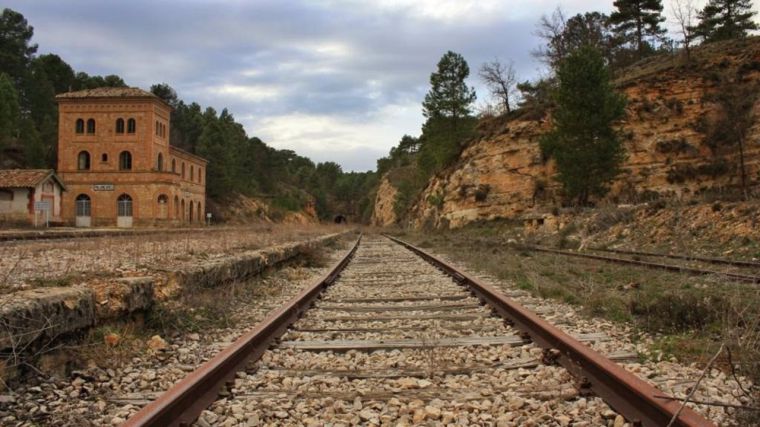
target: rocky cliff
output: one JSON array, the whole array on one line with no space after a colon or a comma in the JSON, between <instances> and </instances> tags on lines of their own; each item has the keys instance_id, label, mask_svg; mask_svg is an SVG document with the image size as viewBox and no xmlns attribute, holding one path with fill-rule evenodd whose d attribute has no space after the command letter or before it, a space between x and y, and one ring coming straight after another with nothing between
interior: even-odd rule
<instances>
[{"instance_id":1,"label":"rocky cliff","mask_svg":"<svg viewBox=\"0 0 760 427\"><path fill-rule=\"evenodd\" d=\"M714 191L722 191L738 183L737 150L716 154L710 147L710 122L720 108L711 96L721 89L724 76L736 77L749 82L760 82L760 38L750 38L745 41L708 45L697 50L688 62L681 57L657 57L626 70L614 83L629 98L625 117L620 126L628 156L624 169L614 183L606 200L615 203L635 203L658 198L690 198ZM516 218L546 213L561 205L561 195L553 176L555 171L552 161L543 161L538 144L541 135L549 129L550 120L545 116L539 119L519 118L484 118L478 126L479 136L468 144L457 163L430 181L409 213L408 222L411 226L456 227L481 219ZM755 119L747 142L746 164L750 181L755 188L760 180L760 108L755 104ZM378 193L375 216L391 221L393 190L386 188Z\"/></svg>"},{"instance_id":2,"label":"rocky cliff","mask_svg":"<svg viewBox=\"0 0 760 427\"><path fill-rule=\"evenodd\" d=\"M395 199L398 192L396 188L391 183L388 177L383 177L379 186L375 200L373 213L371 220L371 224L375 226L389 226L395 224L397 220L396 214L394 208Z\"/></svg>"}]
</instances>

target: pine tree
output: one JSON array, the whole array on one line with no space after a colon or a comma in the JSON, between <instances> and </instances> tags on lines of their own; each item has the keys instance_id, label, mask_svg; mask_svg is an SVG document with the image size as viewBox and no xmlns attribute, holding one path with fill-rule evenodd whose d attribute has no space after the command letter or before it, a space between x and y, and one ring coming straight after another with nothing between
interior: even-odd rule
<instances>
[{"instance_id":1,"label":"pine tree","mask_svg":"<svg viewBox=\"0 0 760 427\"><path fill-rule=\"evenodd\" d=\"M468 64L460 54L449 51L441 58L437 66L438 70L430 75L431 88L423 103L423 114L428 118L439 117L452 118L455 122L459 118L469 116L471 112L470 106L476 99L475 89L467 86L465 82L470 72Z\"/></svg>"},{"instance_id":2,"label":"pine tree","mask_svg":"<svg viewBox=\"0 0 760 427\"><path fill-rule=\"evenodd\" d=\"M6 73L0 73L0 151L12 139L18 137L20 110L18 95L11 79Z\"/></svg>"},{"instance_id":3,"label":"pine tree","mask_svg":"<svg viewBox=\"0 0 760 427\"><path fill-rule=\"evenodd\" d=\"M748 31L757 30L758 26L752 19L756 12L751 10L752 4L751 0L709 0L708 4L698 14L699 24L692 28L695 36L703 38L707 42L711 42L741 38L746 37Z\"/></svg>"},{"instance_id":4,"label":"pine tree","mask_svg":"<svg viewBox=\"0 0 760 427\"><path fill-rule=\"evenodd\" d=\"M429 174L438 170L452 161L460 151L460 144L462 140L466 139L473 125L473 119L471 115L471 104L476 100L475 88L468 87L465 81L470 72L468 64L460 54L449 51L441 59L437 66L437 71L431 74L430 79L431 87L423 103L423 113L427 120L423 127L423 135L419 162L423 170Z\"/></svg>"},{"instance_id":5,"label":"pine tree","mask_svg":"<svg viewBox=\"0 0 760 427\"><path fill-rule=\"evenodd\" d=\"M560 66L557 75L559 86L554 95L557 107L553 114L553 130L541 140L541 148L545 158L552 157L556 159L559 180L563 185L565 195L570 199L574 199L581 205L588 204L590 197L607 193L609 184L618 173L625 154L618 135L611 125L624 115L625 98L613 91L603 57L596 49L583 47L570 54Z\"/></svg>"},{"instance_id":6,"label":"pine tree","mask_svg":"<svg viewBox=\"0 0 760 427\"><path fill-rule=\"evenodd\" d=\"M639 59L643 58L646 54L647 50L651 50L651 45L647 42L647 38L661 38L667 31L659 26L665 19L662 15L663 8L661 0L615 0L613 4L616 9L610 16L610 23L615 26L615 32L623 43L632 43L637 53Z\"/></svg>"}]
</instances>

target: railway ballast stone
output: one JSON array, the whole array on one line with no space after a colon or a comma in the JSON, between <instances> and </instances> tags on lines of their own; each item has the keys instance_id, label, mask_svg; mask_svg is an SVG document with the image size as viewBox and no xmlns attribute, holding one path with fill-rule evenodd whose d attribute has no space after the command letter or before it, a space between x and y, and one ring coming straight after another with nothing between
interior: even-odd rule
<instances>
[{"instance_id":1,"label":"railway ballast stone","mask_svg":"<svg viewBox=\"0 0 760 427\"><path fill-rule=\"evenodd\" d=\"M96 315L92 290L85 286L75 286L73 287L61 287L41 288L18 292L3 296L0 302L0 348L20 350L32 343L39 340L50 341L61 335L91 326L96 323Z\"/></svg>"}]
</instances>

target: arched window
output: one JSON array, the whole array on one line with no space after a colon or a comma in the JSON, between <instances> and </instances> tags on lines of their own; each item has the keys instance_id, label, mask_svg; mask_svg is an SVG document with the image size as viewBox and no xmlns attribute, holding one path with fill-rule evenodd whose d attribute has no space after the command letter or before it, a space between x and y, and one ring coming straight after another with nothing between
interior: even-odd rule
<instances>
[{"instance_id":1,"label":"arched window","mask_svg":"<svg viewBox=\"0 0 760 427\"><path fill-rule=\"evenodd\" d=\"M157 136L160 135L160 123L157 121L156 120L155 127L155 133Z\"/></svg>"},{"instance_id":2,"label":"arched window","mask_svg":"<svg viewBox=\"0 0 760 427\"><path fill-rule=\"evenodd\" d=\"M199 167L198 174L198 182L201 183L202 183L202 179L203 169Z\"/></svg>"},{"instance_id":3,"label":"arched window","mask_svg":"<svg viewBox=\"0 0 760 427\"><path fill-rule=\"evenodd\" d=\"M176 173L176 160L174 159L172 159L171 164L171 171L172 173Z\"/></svg>"},{"instance_id":4,"label":"arched window","mask_svg":"<svg viewBox=\"0 0 760 427\"><path fill-rule=\"evenodd\" d=\"M90 168L90 155L87 151L83 151L78 154L77 169L80 170L89 170Z\"/></svg>"},{"instance_id":5,"label":"arched window","mask_svg":"<svg viewBox=\"0 0 760 427\"><path fill-rule=\"evenodd\" d=\"M119 158L119 170L131 170L132 168L132 157L130 152L126 151L120 153Z\"/></svg>"},{"instance_id":6,"label":"arched window","mask_svg":"<svg viewBox=\"0 0 760 427\"><path fill-rule=\"evenodd\" d=\"M186 219L185 201L183 198L181 201L180 207L181 211L181 215L180 219L184 222Z\"/></svg>"},{"instance_id":7,"label":"arched window","mask_svg":"<svg viewBox=\"0 0 760 427\"><path fill-rule=\"evenodd\" d=\"M129 118L127 124L127 132L130 134L134 134L136 131L136 120L133 118Z\"/></svg>"},{"instance_id":8,"label":"arched window","mask_svg":"<svg viewBox=\"0 0 760 427\"><path fill-rule=\"evenodd\" d=\"M197 204L197 220L202 223L203 219L201 205L201 204L199 201Z\"/></svg>"},{"instance_id":9,"label":"arched window","mask_svg":"<svg viewBox=\"0 0 760 427\"><path fill-rule=\"evenodd\" d=\"M117 211L119 217L132 217L133 207L132 198L127 194L121 194L117 200Z\"/></svg>"},{"instance_id":10,"label":"arched window","mask_svg":"<svg viewBox=\"0 0 760 427\"><path fill-rule=\"evenodd\" d=\"M189 222L193 222L194 218L194 203L191 201L189 201L188 206L188 208Z\"/></svg>"},{"instance_id":11,"label":"arched window","mask_svg":"<svg viewBox=\"0 0 760 427\"><path fill-rule=\"evenodd\" d=\"M190 181L193 181L194 179L194 168L191 164L190 169Z\"/></svg>"},{"instance_id":12,"label":"arched window","mask_svg":"<svg viewBox=\"0 0 760 427\"><path fill-rule=\"evenodd\" d=\"M82 134L84 133L85 125L84 120L80 118L76 120L75 128L75 132L78 134Z\"/></svg>"},{"instance_id":13,"label":"arched window","mask_svg":"<svg viewBox=\"0 0 760 427\"><path fill-rule=\"evenodd\" d=\"M121 118L119 118L116 120L115 131L117 134L123 134L125 131L125 124L123 119Z\"/></svg>"},{"instance_id":14,"label":"arched window","mask_svg":"<svg viewBox=\"0 0 760 427\"><path fill-rule=\"evenodd\" d=\"M101 162L105 162L104 163L108 161L108 154L104 153L101 156Z\"/></svg>"},{"instance_id":15,"label":"arched window","mask_svg":"<svg viewBox=\"0 0 760 427\"><path fill-rule=\"evenodd\" d=\"M184 161L181 165L181 176L184 180L185 176L185 165Z\"/></svg>"},{"instance_id":16,"label":"arched window","mask_svg":"<svg viewBox=\"0 0 760 427\"><path fill-rule=\"evenodd\" d=\"M161 219L166 219L168 216L168 197L164 194L160 194L157 199L158 203L158 218Z\"/></svg>"},{"instance_id":17,"label":"arched window","mask_svg":"<svg viewBox=\"0 0 760 427\"><path fill-rule=\"evenodd\" d=\"M91 200L89 196L85 194L81 194L76 197L75 201L76 211L76 217L91 217Z\"/></svg>"},{"instance_id":18,"label":"arched window","mask_svg":"<svg viewBox=\"0 0 760 427\"><path fill-rule=\"evenodd\" d=\"M95 126L95 120L91 118L87 120L87 133L90 134L95 134L96 129Z\"/></svg>"},{"instance_id":19,"label":"arched window","mask_svg":"<svg viewBox=\"0 0 760 427\"><path fill-rule=\"evenodd\" d=\"M161 153L159 153L157 159L157 170L159 171L163 171L163 154Z\"/></svg>"},{"instance_id":20,"label":"arched window","mask_svg":"<svg viewBox=\"0 0 760 427\"><path fill-rule=\"evenodd\" d=\"M178 196L175 196L174 201L174 217L175 219L179 219L179 210L180 206L179 204L179 200Z\"/></svg>"}]
</instances>

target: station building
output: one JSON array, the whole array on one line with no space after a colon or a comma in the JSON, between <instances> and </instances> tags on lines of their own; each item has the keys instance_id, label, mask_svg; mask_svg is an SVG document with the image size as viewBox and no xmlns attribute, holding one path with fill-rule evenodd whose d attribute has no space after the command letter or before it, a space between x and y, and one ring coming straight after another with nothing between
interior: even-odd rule
<instances>
[{"instance_id":1,"label":"station building","mask_svg":"<svg viewBox=\"0 0 760 427\"><path fill-rule=\"evenodd\" d=\"M157 96L137 88L99 88L65 93L55 96L59 106L58 173L66 188L61 205L61 217L64 222L82 227L185 224L202 222L205 216L206 174L207 160L169 145L171 107Z\"/></svg>"}]
</instances>

